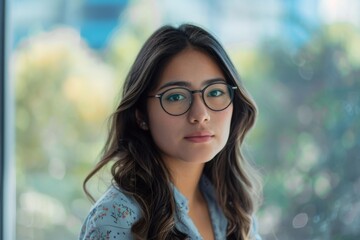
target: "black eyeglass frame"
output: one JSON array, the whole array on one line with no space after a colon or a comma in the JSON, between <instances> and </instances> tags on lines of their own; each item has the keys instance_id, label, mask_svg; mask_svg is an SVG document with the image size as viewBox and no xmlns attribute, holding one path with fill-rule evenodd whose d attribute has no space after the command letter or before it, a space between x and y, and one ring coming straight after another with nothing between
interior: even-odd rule
<instances>
[{"instance_id":1,"label":"black eyeglass frame","mask_svg":"<svg viewBox=\"0 0 360 240\"><path fill-rule=\"evenodd\" d=\"M183 87L175 87L168 89L161 93L155 95L147 96L150 98L158 98L160 102L160 104L163 110L168 114L174 116L179 116L183 115L189 111L192 105L193 101L193 94L197 93L201 93L202 98L203 102L207 108L213 111L219 112L224 110L230 106L233 100L234 94L234 90L238 89L238 87L236 86L231 86L230 84L224 83L215 82L210 84L206 86L201 90L191 90L187 88ZM169 91L174 89L183 89L189 92L190 92L191 97L189 106L186 111L180 114L173 114L168 112L164 107L162 101L162 96ZM219 110L211 109L213 108L209 107L205 100L204 93L207 88L216 84L220 84L227 85L228 91L229 89L230 99L229 104L225 107Z\"/></svg>"}]
</instances>

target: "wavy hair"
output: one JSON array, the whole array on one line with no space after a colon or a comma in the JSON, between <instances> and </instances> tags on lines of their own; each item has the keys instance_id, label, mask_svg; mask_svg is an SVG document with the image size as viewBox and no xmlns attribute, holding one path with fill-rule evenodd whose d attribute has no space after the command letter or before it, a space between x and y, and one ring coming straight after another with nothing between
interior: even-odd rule
<instances>
[{"instance_id":1,"label":"wavy hair","mask_svg":"<svg viewBox=\"0 0 360 240\"><path fill-rule=\"evenodd\" d=\"M85 193L94 201L86 186L88 181L104 166L112 162L111 173L113 177L113 184L118 187L126 194L134 198L138 203L142 211L142 216L132 227L132 233L136 239L186 239L186 235L176 229L174 217L176 213L176 205L170 184L171 178L168 170L162 161L161 156L149 132L139 128L136 116L137 110L146 118L147 114L146 101L148 93L156 86L159 76L169 60L186 48L192 48L203 52L215 60L223 72L228 82L237 86L233 102L233 112L230 129L230 134L226 146L210 161L205 164L204 173L210 180L216 190L218 203L228 221L227 239L249 239L253 215L256 210L261 199L261 186L257 172L241 153L241 146L245 136L254 123L257 111L254 103L246 91L234 66L224 49L215 37L200 27L188 24L183 24L177 28L170 26L164 26L155 31L144 44L137 56L125 80L121 100L116 110L110 118L110 127L108 136L101 159L85 179L83 185Z\"/></svg>"}]
</instances>

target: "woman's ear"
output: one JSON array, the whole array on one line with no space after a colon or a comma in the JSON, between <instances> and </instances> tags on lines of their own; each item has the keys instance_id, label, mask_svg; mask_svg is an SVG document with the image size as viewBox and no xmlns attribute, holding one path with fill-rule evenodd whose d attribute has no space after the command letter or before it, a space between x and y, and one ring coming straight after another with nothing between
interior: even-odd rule
<instances>
[{"instance_id":1,"label":"woman's ear","mask_svg":"<svg viewBox=\"0 0 360 240\"><path fill-rule=\"evenodd\" d=\"M141 113L137 108L135 112L136 118L136 120L139 127L143 130L147 130L149 129L148 125L144 119L144 117L142 113Z\"/></svg>"}]
</instances>

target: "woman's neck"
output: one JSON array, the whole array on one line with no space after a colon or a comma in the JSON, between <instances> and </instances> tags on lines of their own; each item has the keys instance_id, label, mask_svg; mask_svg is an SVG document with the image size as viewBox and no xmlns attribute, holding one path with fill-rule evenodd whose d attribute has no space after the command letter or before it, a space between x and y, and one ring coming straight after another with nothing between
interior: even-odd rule
<instances>
[{"instance_id":1,"label":"woman's neck","mask_svg":"<svg viewBox=\"0 0 360 240\"><path fill-rule=\"evenodd\" d=\"M189 216L192 220L201 235L206 239L214 239L214 233L213 229L210 215L206 201L200 190L199 186L199 182L204 169L205 163L189 163L182 161L165 161L165 163L170 172L172 179L173 183L177 188L188 200Z\"/></svg>"},{"instance_id":2,"label":"woman's neck","mask_svg":"<svg viewBox=\"0 0 360 240\"><path fill-rule=\"evenodd\" d=\"M199 197L200 191L198 186L204 167L204 163L198 164L200 163L189 163L177 160L178 161L172 161L170 160L165 162L166 165L170 172L173 183L176 187L181 193L183 195L188 199L190 205L196 201Z\"/></svg>"}]
</instances>

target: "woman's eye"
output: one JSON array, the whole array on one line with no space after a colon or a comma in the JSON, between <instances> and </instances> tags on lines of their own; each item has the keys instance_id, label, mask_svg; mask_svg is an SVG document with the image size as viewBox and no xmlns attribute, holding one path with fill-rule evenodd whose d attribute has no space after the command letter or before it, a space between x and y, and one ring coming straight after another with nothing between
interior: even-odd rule
<instances>
[{"instance_id":1,"label":"woman's eye","mask_svg":"<svg viewBox=\"0 0 360 240\"><path fill-rule=\"evenodd\" d=\"M221 90L214 90L210 91L207 95L207 96L212 97L218 97L223 95L225 93Z\"/></svg>"},{"instance_id":2,"label":"woman's eye","mask_svg":"<svg viewBox=\"0 0 360 240\"><path fill-rule=\"evenodd\" d=\"M166 97L166 99L167 101L172 102L181 101L185 99L186 97L184 95L178 94L172 94Z\"/></svg>"}]
</instances>

